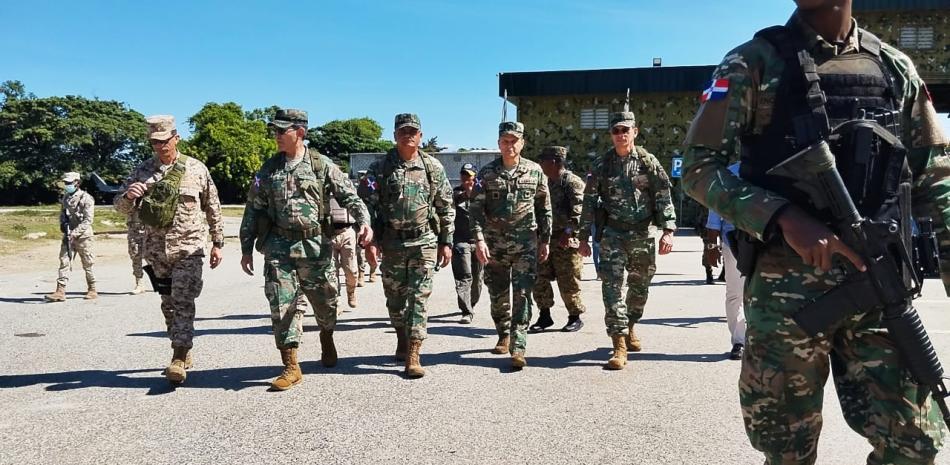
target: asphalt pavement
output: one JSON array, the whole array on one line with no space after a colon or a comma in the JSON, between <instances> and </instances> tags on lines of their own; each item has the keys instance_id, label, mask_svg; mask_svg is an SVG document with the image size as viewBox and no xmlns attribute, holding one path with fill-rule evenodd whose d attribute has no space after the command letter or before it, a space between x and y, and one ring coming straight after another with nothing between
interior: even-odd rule
<instances>
[{"instance_id":1,"label":"asphalt pavement","mask_svg":"<svg viewBox=\"0 0 950 465\"><path fill-rule=\"evenodd\" d=\"M610 339L605 335L600 285L589 262L584 271L585 328L576 333L547 332L528 336L526 369L513 373L507 357L489 353L496 340L486 297L477 305L474 325L459 325L451 269L438 272L429 304L429 336L422 348L426 377L409 381L392 357L396 339L389 325L380 282L367 284L358 292L359 306L342 314L336 332L340 362L335 369L321 367L315 319L307 315L305 342L300 351L304 382L288 392L268 392L269 381L281 372L260 275L249 277L240 272L237 242L229 238L221 268L205 271L204 289L198 303L193 367L184 386L172 389L160 373L171 357L157 294L131 295L130 265L122 259L97 264L100 299L84 302L81 267L75 267L66 303L44 304L41 296L54 288L55 256L49 270L6 273L0 282L0 464L225 464L277 463L496 464L759 464L763 457L748 444L738 406L737 381L740 363L726 358L730 346L723 310L724 284L705 285L698 237L678 236L673 254L658 258L658 271L640 330L644 351L630 355L627 369L615 373L602 368L610 353ZM824 430L819 447L819 464L862 464L871 447L844 424L831 382L826 389ZM950 312L940 283L931 280L917 305L944 362L950 365ZM559 299L554 314L557 329L565 323L566 312ZM947 451L937 461L950 465Z\"/></svg>"}]
</instances>

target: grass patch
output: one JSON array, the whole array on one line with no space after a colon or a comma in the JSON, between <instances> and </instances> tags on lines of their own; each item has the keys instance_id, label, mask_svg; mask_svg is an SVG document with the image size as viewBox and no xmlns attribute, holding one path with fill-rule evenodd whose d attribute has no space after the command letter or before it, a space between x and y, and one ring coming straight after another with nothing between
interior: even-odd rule
<instances>
[{"instance_id":1,"label":"grass patch","mask_svg":"<svg viewBox=\"0 0 950 465\"><path fill-rule=\"evenodd\" d=\"M222 207L222 216L229 217L242 217L244 210L244 206L234 207Z\"/></svg>"},{"instance_id":2,"label":"grass patch","mask_svg":"<svg viewBox=\"0 0 950 465\"><path fill-rule=\"evenodd\" d=\"M59 228L59 210L57 205L43 206L9 212L0 213L0 255L7 255L28 249L32 246L51 241L59 241L63 238ZM124 232L126 228L126 217L110 207L97 207L95 209L93 230L97 232ZM26 234L46 232L43 238L34 240L22 239Z\"/></svg>"}]
</instances>

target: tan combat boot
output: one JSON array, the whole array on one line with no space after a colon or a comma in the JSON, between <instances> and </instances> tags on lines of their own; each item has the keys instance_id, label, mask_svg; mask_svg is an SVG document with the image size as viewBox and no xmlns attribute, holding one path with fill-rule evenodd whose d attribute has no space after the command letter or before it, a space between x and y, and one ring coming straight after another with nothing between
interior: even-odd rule
<instances>
[{"instance_id":1,"label":"tan combat boot","mask_svg":"<svg viewBox=\"0 0 950 465\"><path fill-rule=\"evenodd\" d=\"M523 352L517 352L512 354L511 358L512 368L519 370L525 367L527 363Z\"/></svg>"},{"instance_id":2,"label":"tan combat boot","mask_svg":"<svg viewBox=\"0 0 950 465\"><path fill-rule=\"evenodd\" d=\"M405 370L406 375L410 378L420 378L424 376L425 372L420 363L420 353L422 341L418 339L412 339L409 343L408 355L406 359Z\"/></svg>"},{"instance_id":3,"label":"tan combat boot","mask_svg":"<svg viewBox=\"0 0 950 465\"><path fill-rule=\"evenodd\" d=\"M608 361L606 368L610 370L622 370L625 366L627 362L627 350L625 336L621 334L611 336L613 344L613 351L612 356Z\"/></svg>"},{"instance_id":4,"label":"tan combat boot","mask_svg":"<svg viewBox=\"0 0 950 465\"><path fill-rule=\"evenodd\" d=\"M320 330L321 356L321 362L324 367L331 368L337 364L338 357L333 338L333 330Z\"/></svg>"},{"instance_id":5,"label":"tan combat boot","mask_svg":"<svg viewBox=\"0 0 950 465\"><path fill-rule=\"evenodd\" d=\"M495 354L504 354L508 353L509 349L510 341L510 336L500 336L497 342L495 347L490 351Z\"/></svg>"},{"instance_id":6,"label":"tan combat boot","mask_svg":"<svg viewBox=\"0 0 950 465\"><path fill-rule=\"evenodd\" d=\"M145 290L142 283L142 278L135 278L135 286L133 290L131 292L132 295L137 295L141 294L145 292Z\"/></svg>"},{"instance_id":7,"label":"tan combat boot","mask_svg":"<svg viewBox=\"0 0 950 465\"><path fill-rule=\"evenodd\" d=\"M356 308L357 304L356 297L356 292L355 287L347 287L347 294L348 298L347 303L350 308Z\"/></svg>"},{"instance_id":8,"label":"tan combat boot","mask_svg":"<svg viewBox=\"0 0 950 465\"><path fill-rule=\"evenodd\" d=\"M297 348L289 348L287 349L280 349L281 356L284 367L283 372L271 384L272 390L285 391L298 384L302 381L302 375L299 364L297 362Z\"/></svg>"},{"instance_id":9,"label":"tan combat boot","mask_svg":"<svg viewBox=\"0 0 950 465\"><path fill-rule=\"evenodd\" d=\"M65 285L57 284L56 290L51 294L44 296L44 299L48 302L61 302L65 301Z\"/></svg>"},{"instance_id":10,"label":"tan combat boot","mask_svg":"<svg viewBox=\"0 0 950 465\"><path fill-rule=\"evenodd\" d=\"M180 384L184 382L187 376L186 369L186 361L188 358L189 348L179 347L175 347L172 360L171 362L164 372L166 379L173 384Z\"/></svg>"},{"instance_id":11,"label":"tan combat boot","mask_svg":"<svg viewBox=\"0 0 950 465\"><path fill-rule=\"evenodd\" d=\"M97 299L98 295L94 283L93 285L89 285L88 288L87 292L84 297L85 300L92 300Z\"/></svg>"},{"instance_id":12,"label":"tan combat boot","mask_svg":"<svg viewBox=\"0 0 950 465\"><path fill-rule=\"evenodd\" d=\"M358 274L356 282L356 286L359 287L363 287L364 276L364 272L361 268L358 272Z\"/></svg>"},{"instance_id":13,"label":"tan combat boot","mask_svg":"<svg viewBox=\"0 0 950 465\"><path fill-rule=\"evenodd\" d=\"M641 343L640 339L636 335L634 328L634 324L630 324L628 330L628 334L626 338L626 350L633 352L641 352Z\"/></svg>"},{"instance_id":14,"label":"tan combat boot","mask_svg":"<svg viewBox=\"0 0 950 465\"><path fill-rule=\"evenodd\" d=\"M408 339L404 329L396 329L397 345L396 349L395 356L396 361L405 361L407 356L408 348Z\"/></svg>"}]
</instances>

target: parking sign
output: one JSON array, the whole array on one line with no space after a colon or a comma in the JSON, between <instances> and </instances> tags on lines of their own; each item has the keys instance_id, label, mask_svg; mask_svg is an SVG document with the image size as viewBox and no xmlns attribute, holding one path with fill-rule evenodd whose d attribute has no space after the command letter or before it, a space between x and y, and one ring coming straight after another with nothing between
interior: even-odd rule
<instances>
[{"instance_id":1,"label":"parking sign","mask_svg":"<svg viewBox=\"0 0 950 465\"><path fill-rule=\"evenodd\" d=\"M682 178L682 172L683 158L679 156L672 158L672 164L670 174L671 178Z\"/></svg>"}]
</instances>

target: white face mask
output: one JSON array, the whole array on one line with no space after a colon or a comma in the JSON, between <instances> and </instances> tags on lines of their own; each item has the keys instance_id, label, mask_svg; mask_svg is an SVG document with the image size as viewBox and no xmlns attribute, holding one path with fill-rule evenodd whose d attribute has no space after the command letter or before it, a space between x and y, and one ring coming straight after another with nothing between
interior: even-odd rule
<instances>
[{"instance_id":1,"label":"white face mask","mask_svg":"<svg viewBox=\"0 0 950 465\"><path fill-rule=\"evenodd\" d=\"M77 189L77 185L75 184L68 184L66 185L65 186L65 191L67 194L71 194L75 193Z\"/></svg>"}]
</instances>

